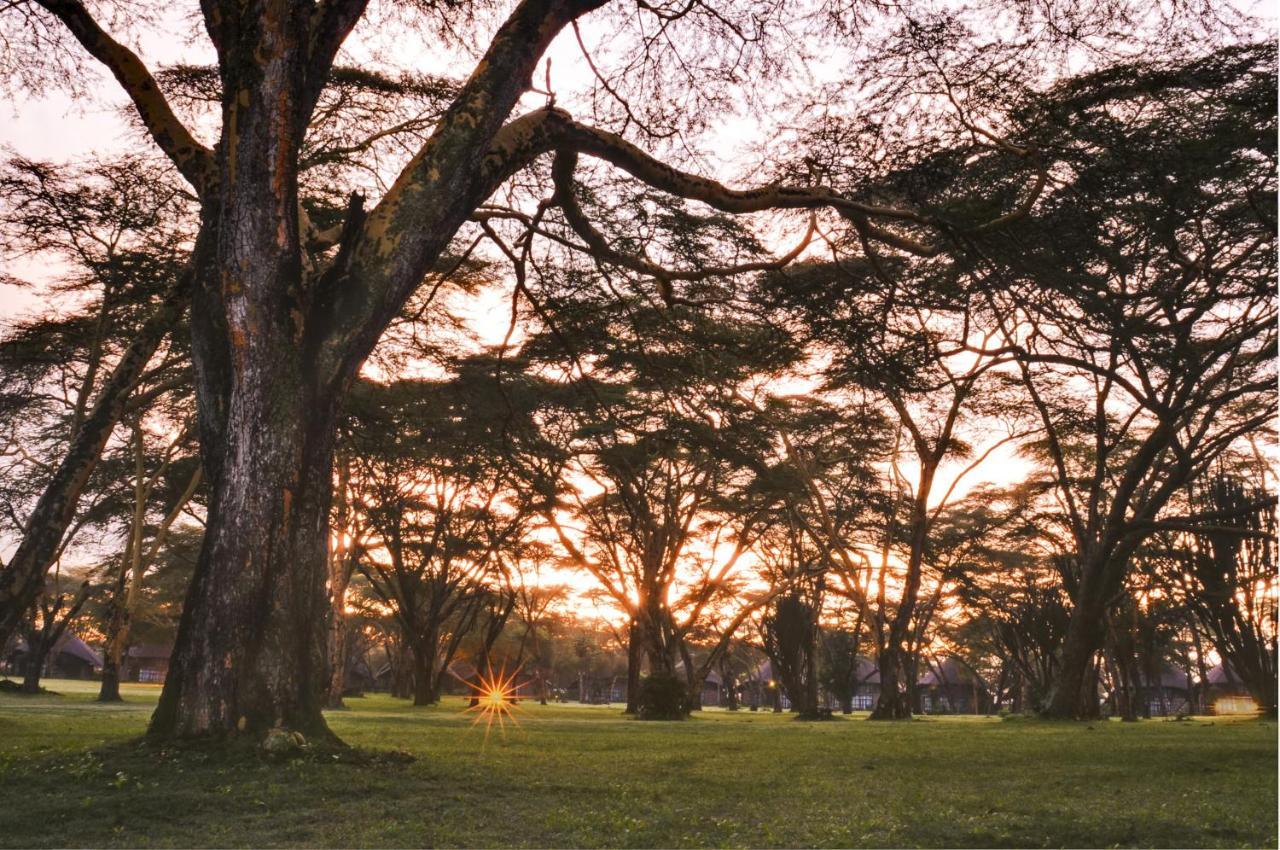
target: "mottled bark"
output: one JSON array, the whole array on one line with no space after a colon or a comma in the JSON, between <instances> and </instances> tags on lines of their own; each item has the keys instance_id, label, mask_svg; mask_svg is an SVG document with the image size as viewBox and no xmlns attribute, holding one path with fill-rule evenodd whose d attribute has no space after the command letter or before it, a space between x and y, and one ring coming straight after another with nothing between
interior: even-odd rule
<instances>
[{"instance_id":1,"label":"mottled bark","mask_svg":"<svg viewBox=\"0 0 1280 850\"><path fill-rule=\"evenodd\" d=\"M344 608L350 573L343 568L330 573L330 596L333 603L328 643L329 651L330 679L327 691L326 705L330 708L344 708L343 696L346 688L346 671L348 647L348 623Z\"/></svg>"}]
</instances>

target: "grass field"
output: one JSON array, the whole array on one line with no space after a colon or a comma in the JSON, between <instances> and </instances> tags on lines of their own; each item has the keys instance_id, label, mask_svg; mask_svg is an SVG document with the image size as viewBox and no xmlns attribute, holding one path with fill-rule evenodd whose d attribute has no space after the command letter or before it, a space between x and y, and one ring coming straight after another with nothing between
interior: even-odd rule
<instances>
[{"instance_id":1,"label":"grass field","mask_svg":"<svg viewBox=\"0 0 1280 850\"><path fill-rule=\"evenodd\" d=\"M624 718L617 708L521 705L519 729L485 738L456 700L425 710L380 695L351 701L352 710L331 713L330 724L348 743L368 748L409 751L415 760L380 759L356 764L317 755L276 764L246 752L231 757L197 750L158 751L136 744L159 690L144 686L127 687L124 706L97 706L91 683L49 682L55 696L0 695L0 846L617 846L1275 846L1277 842L1277 737L1275 724L1249 720L1072 724L951 718L882 725L853 718L813 725L766 713L706 711L685 723L645 723Z\"/></svg>"}]
</instances>

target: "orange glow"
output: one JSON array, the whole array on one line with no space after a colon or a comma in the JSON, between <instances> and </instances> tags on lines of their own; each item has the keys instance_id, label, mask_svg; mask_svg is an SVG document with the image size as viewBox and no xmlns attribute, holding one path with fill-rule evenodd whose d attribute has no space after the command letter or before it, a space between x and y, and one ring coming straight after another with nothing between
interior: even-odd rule
<instances>
[{"instance_id":1,"label":"orange glow","mask_svg":"<svg viewBox=\"0 0 1280 850\"><path fill-rule=\"evenodd\" d=\"M501 733L505 734L507 722L518 726L518 720L515 713L519 708L516 702L521 687L514 682L520 672L518 668L508 676L504 669L496 675L491 669L487 675L478 675L478 682L465 682L472 691L471 698L477 701L473 705L469 705L463 712L475 712L472 727L484 723L484 742L486 746L491 729L496 725Z\"/></svg>"},{"instance_id":2,"label":"orange glow","mask_svg":"<svg viewBox=\"0 0 1280 850\"><path fill-rule=\"evenodd\" d=\"M1212 704L1215 715L1252 715L1260 713L1260 709L1255 700L1246 696L1225 696L1217 700Z\"/></svg>"}]
</instances>

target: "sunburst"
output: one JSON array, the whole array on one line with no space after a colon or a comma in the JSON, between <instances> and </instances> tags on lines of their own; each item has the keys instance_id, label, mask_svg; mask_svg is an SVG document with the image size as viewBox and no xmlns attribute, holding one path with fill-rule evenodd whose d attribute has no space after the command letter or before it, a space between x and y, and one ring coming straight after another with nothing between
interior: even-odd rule
<instances>
[{"instance_id":1,"label":"sunburst","mask_svg":"<svg viewBox=\"0 0 1280 850\"><path fill-rule=\"evenodd\" d=\"M484 740L486 745L490 731L496 725L501 733L505 735L507 724L518 727L519 721L515 713L521 710L516 702L520 688L516 681L520 668L507 675L505 667L496 674L490 669L487 674L478 674L475 682L462 680L472 691L471 697L476 702L463 711L476 713L471 723L473 727L484 723Z\"/></svg>"}]
</instances>

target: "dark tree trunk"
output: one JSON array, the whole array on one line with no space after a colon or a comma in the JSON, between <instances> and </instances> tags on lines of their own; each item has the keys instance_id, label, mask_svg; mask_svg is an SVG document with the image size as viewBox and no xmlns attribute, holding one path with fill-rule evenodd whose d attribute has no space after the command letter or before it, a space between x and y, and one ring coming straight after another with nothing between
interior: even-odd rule
<instances>
[{"instance_id":1,"label":"dark tree trunk","mask_svg":"<svg viewBox=\"0 0 1280 850\"><path fill-rule=\"evenodd\" d=\"M156 737L263 735L272 728L286 728L316 739L334 740L321 714L328 686L327 641L329 608L325 588L334 432L342 385L320 372L315 346L323 331L308 326L309 282L304 279L298 215L298 153L310 110L307 86L309 8L304 4L277 4L234 11L226 6L206 21L219 50L223 99L222 136L218 145L216 202L204 198L202 229L195 250L198 286L192 313L194 363L202 453L211 491L206 534L182 616L168 676L149 733Z\"/></svg>"},{"instance_id":2,"label":"dark tree trunk","mask_svg":"<svg viewBox=\"0 0 1280 850\"><path fill-rule=\"evenodd\" d=\"M910 719L912 715L910 695L903 684L905 670L900 648L891 643L878 656L881 689L875 706L869 718L873 720L891 720Z\"/></svg>"},{"instance_id":3,"label":"dark tree trunk","mask_svg":"<svg viewBox=\"0 0 1280 850\"><path fill-rule=\"evenodd\" d=\"M164 690L150 729L153 735L181 737L242 731L260 735L277 726L324 738L331 738L321 713L329 683L327 666L328 606L324 583L333 410L303 407L288 397L298 377L290 370L275 377L262 376L261 395L231 419L231 448L215 480L204 544L188 597Z\"/></svg>"},{"instance_id":4,"label":"dark tree trunk","mask_svg":"<svg viewBox=\"0 0 1280 850\"><path fill-rule=\"evenodd\" d=\"M125 651L124 644L127 638L129 613L125 601L125 577L128 566L127 560L121 564L120 573L113 587L112 596L109 602L110 613L107 626L103 656L102 680L97 702L121 702L122 698L120 692L120 671Z\"/></svg>"},{"instance_id":5,"label":"dark tree trunk","mask_svg":"<svg viewBox=\"0 0 1280 850\"><path fill-rule=\"evenodd\" d=\"M344 612L336 608L332 613L329 640L330 679L327 691L326 706L331 709L340 709L345 708L343 697L346 687L347 635L346 620Z\"/></svg>"},{"instance_id":6,"label":"dark tree trunk","mask_svg":"<svg viewBox=\"0 0 1280 850\"><path fill-rule=\"evenodd\" d=\"M628 644L627 693L625 713L633 715L638 712L638 700L641 678L641 670L643 655L642 641L636 620L632 619L628 628Z\"/></svg>"},{"instance_id":7,"label":"dark tree trunk","mask_svg":"<svg viewBox=\"0 0 1280 850\"><path fill-rule=\"evenodd\" d=\"M1102 594L1094 590L1095 581L1081 581L1061 651L1061 659L1055 681L1051 684L1047 700L1041 711L1042 716L1053 719L1083 719L1095 715L1097 708L1095 659L1103 639L1106 608Z\"/></svg>"},{"instance_id":8,"label":"dark tree trunk","mask_svg":"<svg viewBox=\"0 0 1280 850\"><path fill-rule=\"evenodd\" d=\"M436 685L436 678L434 674L434 653L422 652L415 652L413 659L413 706L426 706L436 704L439 700L439 695Z\"/></svg>"},{"instance_id":9,"label":"dark tree trunk","mask_svg":"<svg viewBox=\"0 0 1280 850\"><path fill-rule=\"evenodd\" d=\"M347 589L351 573L343 564L330 571L330 595L333 601L328 639L330 674L326 703L328 708L339 709L344 707L343 699L346 683L346 672L348 653L348 626L346 614L344 609Z\"/></svg>"},{"instance_id":10,"label":"dark tree trunk","mask_svg":"<svg viewBox=\"0 0 1280 850\"><path fill-rule=\"evenodd\" d=\"M38 694L40 690L40 683L48 649L44 642L37 639L35 645L28 641L28 653L24 660L24 672L21 692L28 694Z\"/></svg>"},{"instance_id":11,"label":"dark tree trunk","mask_svg":"<svg viewBox=\"0 0 1280 850\"><path fill-rule=\"evenodd\" d=\"M881 691L869 720L896 720L911 719L915 692L914 667L908 647L908 639L921 583L924 551L929 529L929 512L927 500L936 466L926 465L923 470L914 507L909 539L910 547L905 581L898 607L891 622L886 644L879 648L878 663L881 680Z\"/></svg>"}]
</instances>

